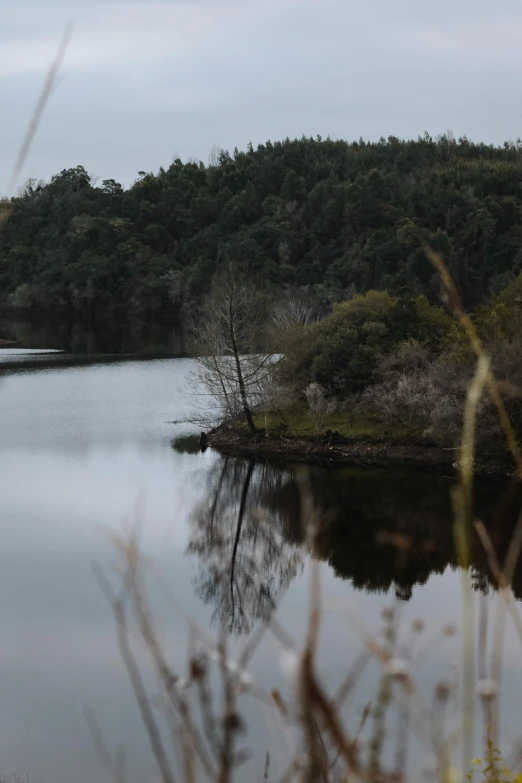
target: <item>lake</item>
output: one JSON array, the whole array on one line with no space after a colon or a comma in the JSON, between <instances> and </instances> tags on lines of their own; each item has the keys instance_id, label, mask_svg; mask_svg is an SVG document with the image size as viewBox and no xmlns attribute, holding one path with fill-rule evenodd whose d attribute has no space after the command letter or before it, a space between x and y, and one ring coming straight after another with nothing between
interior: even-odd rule
<instances>
[{"instance_id":1,"label":"lake","mask_svg":"<svg viewBox=\"0 0 522 783\"><path fill-rule=\"evenodd\" d=\"M41 354L33 367L12 368L15 350L0 350L0 364L9 360L11 370L0 375L0 757L1 773L17 772L41 783L83 783L110 779L95 752L83 711L93 709L109 747L125 747L129 782L159 780L118 650L112 614L92 569L101 564L110 575L114 557L111 534L139 529L142 548L151 563L149 581L154 610L169 657L181 670L186 657L187 617L207 632L226 626L232 650L240 649L249 631L277 607L278 622L298 641L306 631L311 556L319 558L324 610L320 648L321 674L330 687L340 682L362 645L360 633L354 630L354 615L372 632L380 633L384 608L395 607L407 647L413 644L409 626L418 618L426 623L425 640L432 657L419 668L427 700L440 677L449 677L460 660L459 639L443 637L442 626L461 622L460 574L453 539L450 496L451 478L407 471L371 471L252 463L198 450L196 417L201 403L191 359L158 359L104 363L48 365L54 354ZM251 729L244 741L255 752L240 774L240 780L262 780L265 750L272 751L274 770L286 760L276 752L271 720L245 695L244 715ZM512 514L498 511L503 488L496 483L479 481L476 506L487 521L497 552L505 554L513 527ZM251 672L265 687L286 687L280 643L267 634L253 660ZM520 701L520 651L510 630L506 641L504 703L507 737ZM478 546L472 553L477 607L496 606L485 557ZM357 722L378 681L378 668L369 666L353 698L353 719ZM522 599L522 573L517 569L513 585L517 600ZM416 765L424 764L426 753L420 747L412 750ZM314 531L310 536L310 508L314 508Z\"/></svg>"}]
</instances>

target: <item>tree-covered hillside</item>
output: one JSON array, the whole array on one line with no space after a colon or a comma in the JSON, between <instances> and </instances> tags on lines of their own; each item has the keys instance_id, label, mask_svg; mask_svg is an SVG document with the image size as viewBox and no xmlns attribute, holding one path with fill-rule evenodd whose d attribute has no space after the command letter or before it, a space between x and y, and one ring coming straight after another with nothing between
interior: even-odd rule
<instances>
[{"instance_id":1,"label":"tree-covered hillside","mask_svg":"<svg viewBox=\"0 0 522 783\"><path fill-rule=\"evenodd\" d=\"M46 184L32 181L12 200L12 215L0 232L0 303L21 310L41 308L88 317L100 311L151 314L176 309L202 295L223 258L234 258L258 284L312 286L335 300L374 288L437 297L439 285L421 247L423 240L442 253L469 308L505 285L522 269L522 142L498 148L446 136L434 140L427 135L413 142L391 138L374 143L306 139L270 143L231 154L219 151L209 165L177 161L157 174L142 173L128 190L112 180L96 183L82 167L63 171Z\"/></svg>"}]
</instances>

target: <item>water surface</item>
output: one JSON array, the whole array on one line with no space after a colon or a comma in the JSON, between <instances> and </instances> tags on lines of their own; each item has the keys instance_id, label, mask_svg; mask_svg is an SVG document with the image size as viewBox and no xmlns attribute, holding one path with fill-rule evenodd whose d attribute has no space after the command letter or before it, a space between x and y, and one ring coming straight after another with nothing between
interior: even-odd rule
<instances>
[{"instance_id":1,"label":"water surface","mask_svg":"<svg viewBox=\"0 0 522 783\"><path fill-rule=\"evenodd\" d=\"M400 607L403 628L420 616L433 632L460 618L460 579L451 526L450 478L398 471L329 470L292 465L260 465L200 451L191 436L200 430L193 420L199 398L192 359L166 359L25 370L0 376L0 759L3 772L19 771L42 783L68 783L107 779L92 746L82 712L87 705L95 710L110 745L126 747L131 783L158 779L117 649L111 613L92 573L93 563L111 564L110 532L140 528L142 545L155 567L149 578L154 592L158 576L167 581L186 614L207 630L226 625L233 649L277 604L280 622L299 640L306 630L310 554L320 559L325 608L321 647L322 677L331 685L339 682L362 642L345 618L354 611L371 630L380 629L383 606ZM514 522L509 513L498 514L499 486L480 482L478 500L499 554L505 553ZM185 660L186 620L162 599L158 589L154 603L172 661ZM274 741L264 717L248 703L244 710L253 723L247 742L255 751L242 779L261 779L265 751ZM266 686L281 684L279 645L268 636L253 661L253 672ZM513 715L519 700L519 649L510 637L506 649L507 677L506 710ZM428 689L459 658L456 639L434 652L423 679ZM477 546L473 553L475 583L486 595L493 596L486 560ZM371 669L355 698L354 715L358 718L378 675ZM517 571L514 590L522 598L522 576Z\"/></svg>"}]
</instances>

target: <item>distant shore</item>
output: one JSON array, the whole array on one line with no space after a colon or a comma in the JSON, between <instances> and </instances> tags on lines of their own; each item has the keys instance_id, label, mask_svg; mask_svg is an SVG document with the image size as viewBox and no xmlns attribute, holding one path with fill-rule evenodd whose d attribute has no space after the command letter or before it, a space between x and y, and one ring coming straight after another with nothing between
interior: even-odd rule
<instances>
[{"instance_id":1,"label":"distant shore","mask_svg":"<svg viewBox=\"0 0 522 783\"><path fill-rule=\"evenodd\" d=\"M433 471L455 472L458 455L453 449L446 449L422 439L412 437L398 438L348 438L335 432L329 432L319 435L296 435L275 431L267 436L263 430L255 437L245 429L233 424L222 424L205 434L204 443L224 455L249 458L264 461L302 462L320 464L342 464L358 466L389 467L411 467ZM509 461L491 459L477 464L475 469L478 474L505 476L513 472Z\"/></svg>"}]
</instances>

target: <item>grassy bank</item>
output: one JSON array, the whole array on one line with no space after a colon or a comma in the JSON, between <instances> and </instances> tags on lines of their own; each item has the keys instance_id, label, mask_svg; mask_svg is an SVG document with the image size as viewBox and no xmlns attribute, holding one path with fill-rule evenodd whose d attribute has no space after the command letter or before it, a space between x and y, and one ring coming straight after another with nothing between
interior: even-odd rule
<instances>
[{"instance_id":1,"label":"grassy bank","mask_svg":"<svg viewBox=\"0 0 522 783\"><path fill-rule=\"evenodd\" d=\"M315 425L309 414L305 403L296 404L282 410L265 415L257 415L253 418L258 429L267 431L268 436L274 432L284 431L286 435L301 437L305 436L320 437L327 433L334 432L348 439L401 439L407 437L422 437L422 432L419 427L409 424L389 424L373 419L350 414L344 411L336 411L326 416L320 428ZM243 427L243 423L238 421L237 426Z\"/></svg>"},{"instance_id":2,"label":"grassy bank","mask_svg":"<svg viewBox=\"0 0 522 783\"><path fill-rule=\"evenodd\" d=\"M304 406L297 405L283 411L265 416L257 415L255 421L258 431L256 435L251 434L243 420L235 420L222 423L207 434L207 444L222 454L259 460L327 464L339 464L381 467L411 467L433 471L453 472L458 466L458 449L446 448L423 434L418 426L410 425L390 425L374 420L359 418L353 419L342 413L336 413L327 417L320 431L315 428ZM512 472L512 465L507 454L482 455L475 460L476 474L505 476Z\"/></svg>"},{"instance_id":3,"label":"grassy bank","mask_svg":"<svg viewBox=\"0 0 522 783\"><path fill-rule=\"evenodd\" d=\"M223 423L207 434L207 444L223 454L256 459L314 463L348 464L385 467L391 465L450 470L454 460L453 451L443 449L422 436L417 428L405 425L391 426L376 421L360 419L351 419L338 413L327 417L320 431L315 428L304 407L297 406L276 414L256 417L257 434L252 436L242 419ZM489 465L485 472L494 472Z\"/></svg>"}]
</instances>

